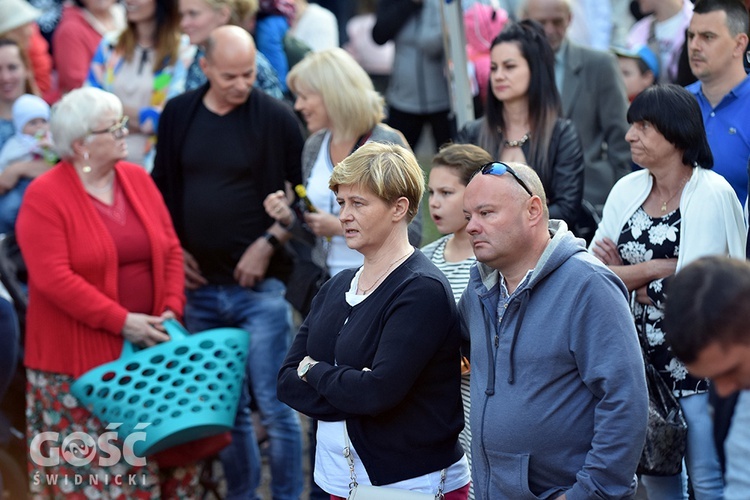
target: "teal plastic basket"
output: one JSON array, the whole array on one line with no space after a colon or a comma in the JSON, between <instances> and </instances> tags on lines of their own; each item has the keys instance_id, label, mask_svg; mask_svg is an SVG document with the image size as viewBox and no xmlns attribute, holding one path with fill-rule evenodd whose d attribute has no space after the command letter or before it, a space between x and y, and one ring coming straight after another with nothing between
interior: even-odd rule
<instances>
[{"instance_id":1,"label":"teal plastic basket","mask_svg":"<svg viewBox=\"0 0 750 500\"><path fill-rule=\"evenodd\" d=\"M145 433L145 439L134 441L133 450L136 455L143 457L177 445L230 430L233 426L244 377L249 341L248 331L232 328L214 329L191 335L176 321L168 320L163 323L172 340L144 349L137 349L131 342L125 341L120 359L90 370L77 379L71 387L72 394L105 424L121 423L117 430L120 440L137 431Z\"/></svg>"}]
</instances>

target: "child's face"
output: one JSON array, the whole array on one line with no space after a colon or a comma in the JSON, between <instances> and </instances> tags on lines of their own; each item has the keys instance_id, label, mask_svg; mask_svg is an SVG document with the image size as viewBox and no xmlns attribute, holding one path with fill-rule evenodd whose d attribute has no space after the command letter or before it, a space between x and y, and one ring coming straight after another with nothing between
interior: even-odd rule
<instances>
[{"instance_id":1,"label":"child's face","mask_svg":"<svg viewBox=\"0 0 750 500\"><path fill-rule=\"evenodd\" d=\"M653 75L650 70L642 73L636 60L628 57L618 57L619 66L626 89L628 97L631 101L639 94L648 87L654 83Z\"/></svg>"},{"instance_id":2,"label":"child's face","mask_svg":"<svg viewBox=\"0 0 750 500\"><path fill-rule=\"evenodd\" d=\"M47 120L43 118L36 118L29 121L23 128L22 132L27 135L34 136L41 132L41 133L46 134L49 129Z\"/></svg>"},{"instance_id":3,"label":"child's face","mask_svg":"<svg viewBox=\"0 0 750 500\"><path fill-rule=\"evenodd\" d=\"M428 185L430 214L437 228L441 234L450 234L464 230L467 224L463 211L463 197L465 188L455 168L437 165L433 167L430 172Z\"/></svg>"}]
</instances>

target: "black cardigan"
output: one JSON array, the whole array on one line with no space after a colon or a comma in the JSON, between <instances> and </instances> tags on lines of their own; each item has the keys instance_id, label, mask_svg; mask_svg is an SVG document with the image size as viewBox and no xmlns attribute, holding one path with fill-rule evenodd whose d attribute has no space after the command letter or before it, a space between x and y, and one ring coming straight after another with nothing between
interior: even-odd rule
<instances>
[{"instance_id":1,"label":"black cardigan","mask_svg":"<svg viewBox=\"0 0 750 500\"><path fill-rule=\"evenodd\" d=\"M314 298L311 311L296 337L279 374L277 393L280 400L308 416L325 421L345 421L351 438L373 485L388 484L448 468L464 455L457 438L464 425L460 392L460 335L456 306L446 277L417 249L363 302L351 308L344 298L356 270L343 271L331 279ZM319 363L309 370L306 382L299 379L296 371L299 363L308 354ZM339 473L348 475L348 470L342 469ZM366 367L373 371L361 371Z\"/></svg>"}]
</instances>

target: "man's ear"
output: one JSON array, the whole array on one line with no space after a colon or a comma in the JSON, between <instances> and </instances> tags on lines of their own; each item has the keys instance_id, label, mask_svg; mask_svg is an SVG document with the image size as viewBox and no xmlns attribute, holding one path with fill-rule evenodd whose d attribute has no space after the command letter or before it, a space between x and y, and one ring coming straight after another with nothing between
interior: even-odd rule
<instances>
[{"instance_id":1,"label":"man's ear","mask_svg":"<svg viewBox=\"0 0 750 500\"><path fill-rule=\"evenodd\" d=\"M747 33L742 33L737 36L736 41L736 45L733 51L738 51L741 59L746 57L746 53L749 39Z\"/></svg>"},{"instance_id":2,"label":"man's ear","mask_svg":"<svg viewBox=\"0 0 750 500\"><path fill-rule=\"evenodd\" d=\"M407 215L409 208L409 200L405 197L399 197L395 202L392 207L393 213L393 221L399 221Z\"/></svg>"},{"instance_id":3,"label":"man's ear","mask_svg":"<svg viewBox=\"0 0 750 500\"><path fill-rule=\"evenodd\" d=\"M204 74L206 74L208 66L208 64L206 56L205 55L199 59L199 65Z\"/></svg>"},{"instance_id":4,"label":"man's ear","mask_svg":"<svg viewBox=\"0 0 750 500\"><path fill-rule=\"evenodd\" d=\"M540 197L535 195L530 198L528 202L528 209L527 207L529 221L534 225L542 222L544 217L544 210L543 203Z\"/></svg>"}]
</instances>

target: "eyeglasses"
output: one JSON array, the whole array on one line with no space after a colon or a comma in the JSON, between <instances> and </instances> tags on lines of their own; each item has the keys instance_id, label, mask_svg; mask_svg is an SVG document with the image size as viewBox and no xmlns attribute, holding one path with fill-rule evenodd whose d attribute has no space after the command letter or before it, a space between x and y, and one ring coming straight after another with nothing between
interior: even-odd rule
<instances>
[{"instance_id":1,"label":"eyeglasses","mask_svg":"<svg viewBox=\"0 0 750 500\"><path fill-rule=\"evenodd\" d=\"M117 123L105 129L96 131L92 130L88 133L92 135L97 135L102 134L111 133L115 139L119 139L123 138L128 130L127 124L128 122L128 116L123 116Z\"/></svg>"},{"instance_id":2,"label":"eyeglasses","mask_svg":"<svg viewBox=\"0 0 750 500\"><path fill-rule=\"evenodd\" d=\"M481 172L482 175L490 175L501 176L507 172L512 175L512 176L518 183L530 196L534 196L532 192L527 185L509 165L503 162L491 162L483 165L476 171L474 175Z\"/></svg>"}]
</instances>

